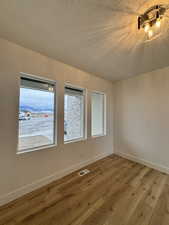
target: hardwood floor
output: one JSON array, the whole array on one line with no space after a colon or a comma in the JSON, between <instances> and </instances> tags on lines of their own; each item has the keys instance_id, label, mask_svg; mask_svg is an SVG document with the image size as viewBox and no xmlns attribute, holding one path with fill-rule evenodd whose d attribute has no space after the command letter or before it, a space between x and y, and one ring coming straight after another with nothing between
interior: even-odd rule
<instances>
[{"instance_id":1,"label":"hardwood floor","mask_svg":"<svg viewBox=\"0 0 169 225\"><path fill-rule=\"evenodd\" d=\"M7 205L0 208L0 225L169 225L169 176L163 173L154 170L147 167L122 158L118 156L112 155L96 162L86 167L92 171L85 176L79 177L76 172L69 175L44 187L25 196Z\"/></svg>"}]
</instances>

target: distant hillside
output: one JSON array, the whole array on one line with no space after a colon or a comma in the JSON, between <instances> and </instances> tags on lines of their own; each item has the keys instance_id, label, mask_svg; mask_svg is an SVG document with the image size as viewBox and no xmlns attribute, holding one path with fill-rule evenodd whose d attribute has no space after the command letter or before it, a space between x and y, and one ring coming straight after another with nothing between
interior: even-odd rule
<instances>
[{"instance_id":1,"label":"distant hillside","mask_svg":"<svg viewBox=\"0 0 169 225\"><path fill-rule=\"evenodd\" d=\"M20 111L24 111L35 112L43 113L41 112L52 112L53 110L53 108L52 107L48 108L46 107L34 106L32 107L28 105L21 105L20 107Z\"/></svg>"}]
</instances>

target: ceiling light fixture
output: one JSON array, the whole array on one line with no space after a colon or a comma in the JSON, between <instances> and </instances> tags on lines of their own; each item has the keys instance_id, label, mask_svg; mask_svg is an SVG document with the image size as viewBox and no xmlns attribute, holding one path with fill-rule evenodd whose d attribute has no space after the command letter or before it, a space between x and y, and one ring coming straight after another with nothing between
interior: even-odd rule
<instances>
[{"instance_id":1,"label":"ceiling light fixture","mask_svg":"<svg viewBox=\"0 0 169 225\"><path fill-rule=\"evenodd\" d=\"M147 10L142 14L138 17L138 29L140 30L142 27L147 35L148 39L151 39L153 36L155 34L159 32L160 32L159 29L161 26L161 22L168 7L167 7L163 5L155 5L153 6Z\"/></svg>"},{"instance_id":2,"label":"ceiling light fixture","mask_svg":"<svg viewBox=\"0 0 169 225\"><path fill-rule=\"evenodd\" d=\"M158 27L158 29L161 25L161 20L159 18L156 22L156 27Z\"/></svg>"}]
</instances>

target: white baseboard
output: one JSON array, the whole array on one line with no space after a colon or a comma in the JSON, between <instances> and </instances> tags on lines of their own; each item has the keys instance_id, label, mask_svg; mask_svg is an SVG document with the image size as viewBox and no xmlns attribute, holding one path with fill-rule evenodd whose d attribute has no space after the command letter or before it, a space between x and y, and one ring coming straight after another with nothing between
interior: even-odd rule
<instances>
[{"instance_id":1,"label":"white baseboard","mask_svg":"<svg viewBox=\"0 0 169 225\"><path fill-rule=\"evenodd\" d=\"M26 194L35 190L52 182L53 181L57 180L77 170L94 162L107 156L113 154L111 153L103 153L105 154L98 155L93 158L77 164L69 168L66 168L66 169L55 173L49 176L32 183L24 186L13 191L2 196L0 196L0 206L4 205Z\"/></svg>"},{"instance_id":2,"label":"white baseboard","mask_svg":"<svg viewBox=\"0 0 169 225\"><path fill-rule=\"evenodd\" d=\"M164 166L159 165L150 161L144 160L146 159L139 158L130 154L128 154L121 152L115 152L115 154L120 156L122 157L130 160L144 165L159 171L162 172L169 174L169 168Z\"/></svg>"}]
</instances>

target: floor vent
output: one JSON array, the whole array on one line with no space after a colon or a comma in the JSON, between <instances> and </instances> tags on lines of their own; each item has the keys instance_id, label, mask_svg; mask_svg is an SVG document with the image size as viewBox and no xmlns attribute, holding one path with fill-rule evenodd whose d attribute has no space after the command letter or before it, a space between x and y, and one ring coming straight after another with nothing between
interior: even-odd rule
<instances>
[{"instance_id":1,"label":"floor vent","mask_svg":"<svg viewBox=\"0 0 169 225\"><path fill-rule=\"evenodd\" d=\"M78 172L79 176L83 176L91 172L89 171L91 170L85 169L83 171L82 169L79 173Z\"/></svg>"}]
</instances>

